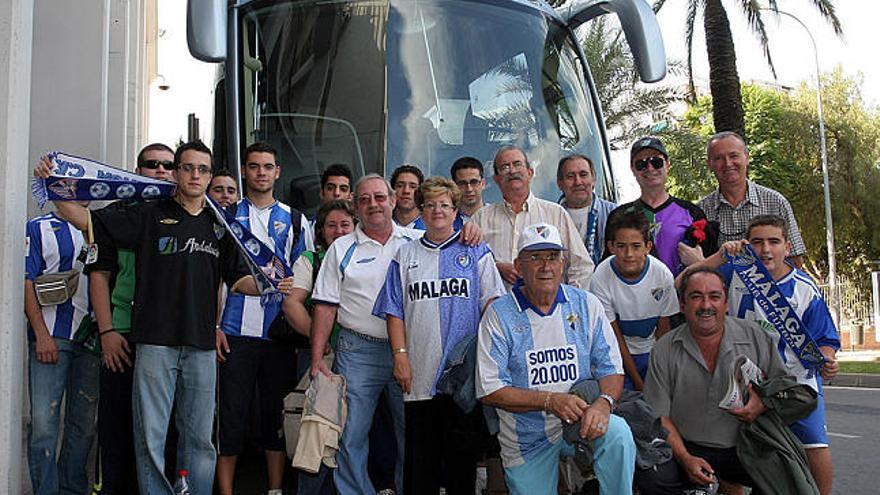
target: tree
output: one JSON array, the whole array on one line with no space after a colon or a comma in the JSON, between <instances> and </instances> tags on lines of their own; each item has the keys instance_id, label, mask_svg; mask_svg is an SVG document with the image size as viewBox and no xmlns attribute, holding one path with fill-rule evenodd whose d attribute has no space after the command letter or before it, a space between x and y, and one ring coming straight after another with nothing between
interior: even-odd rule
<instances>
[{"instance_id":1,"label":"tree","mask_svg":"<svg viewBox=\"0 0 880 495\"><path fill-rule=\"evenodd\" d=\"M642 85L632 55L620 29L609 26L606 15L592 21L584 35L581 43L588 61L602 109L605 123L609 131L609 140L612 148L617 149L627 146L638 137L649 133L651 122L671 117L670 106L674 103L683 101L684 95L674 87L667 85ZM671 62L668 69L673 72L681 70L681 63Z\"/></svg>"},{"instance_id":2,"label":"tree","mask_svg":"<svg viewBox=\"0 0 880 495\"><path fill-rule=\"evenodd\" d=\"M806 269L818 280L824 280L827 273L827 253L820 151L819 147L815 89L803 84L790 94L756 85L745 84L742 88L744 108L744 127L749 135L750 167L749 175L752 180L781 192L791 203L807 248ZM860 94L858 78L846 77L839 68L822 78L824 113L826 125L832 205L839 273L860 284L862 290L869 290L869 281L865 274L870 261L880 258L880 158L880 111L865 104ZM711 96L701 96L692 104L670 132L662 135L670 152L670 194L696 201L717 186L706 164L705 143L715 130L710 118L712 111Z\"/></svg>"},{"instance_id":3,"label":"tree","mask_svg":"<svg viewBox=\"0 0 880 495\"><path fill-rule=\"evenodd\" d=\"M727 13L721 0L686 0L687 6L685 36L688 53L687 64L692 97L696 95L693 90L693 35L697 16L702 8L705 35L710 72L709 77L713 104L712 113L715 128L719 131L731 130L747 137L747 131L744 120L742 96L740 90L740 81L736 66L736 54ZM762 46L764 55L775 77L775 71L769 49L768 39L763 20L761 3L753 0L739 0L740 8L747 19L749 26L758 38ZM808 0L831 25L836 34L840 35L842 30L834 9L832 0ZM768 10L778 12L778 0L768 0ZM665 4L667 0L655 0L654 7L655 12L660 10Z\"/></svg>"}]
</instances>

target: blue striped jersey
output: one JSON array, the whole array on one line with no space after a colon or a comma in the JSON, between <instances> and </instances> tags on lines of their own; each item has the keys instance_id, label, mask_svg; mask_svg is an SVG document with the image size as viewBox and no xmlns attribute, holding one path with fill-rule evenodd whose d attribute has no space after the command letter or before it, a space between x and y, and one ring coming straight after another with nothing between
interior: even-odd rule
<instances>
[{"instance_id":1,"label":"blue striped jersey","mask_svg":"<svg viewBox=\"0 0 880 495\"><path fill-rule=\"evenodd\" d=\"M413 377L412 392L403 396L406 401L429 399L435 395L437 381L445 367L447 358L455 346L465 337L476 334L482 310L489 301L504 294L504 286L491 252L485 243L472 247L461 244L457 233L438 245L425 238L400 246L389 266L385 283L376 301L372 314L384 319L389 315L403 320L405 324L407 349Z\"/></svg>"},{"instance_id":2,"label":"blue striped jersey","mask_svg":"<svg viewBox=\"0 0 880 495\"><path fill-rule=\"evenodd\" d=\"M614 256L607 258L598 266L589 283L589 290L602 302L608 321L616 321L631 354L642 354L650 352L655 342L655 330L660 317L669 317L679 312L679 306L672 273L658 258L648 255L642 272L636 281L625 280L617 270L613 262Z\"/></svg>"},{"instance_id":3,"label":"blue striped jersey","mask_svg":"<svg viewBox=\"0 0 880 495\"><path fill-rule=\"evenodd\" d=\"M26 225L26 249L25 278L32 281L41 275L67 271L75 268L82 270L84 265L78 259L83 249L84 241L82 233L67 222L59 218L53 212L29 220ZM76 294L64 304L41 307L42 318L53 337L71 339L84 318L90 311L88 292L88 277L81 272Z\"/></svg>"},{"instance_id":4,"label":"blue striped jersey","mask_svg":"<svg viewBox=\"0 0 880 495\"><path fill-rule=\"evenodd\" d=\"M819 346L829 346L839 350L840 345L839 336L822 294L809 275L793 267L790 272L775 282L805 326L806 330ZM755 304L754 298L744 285L738 275L734 272L732 262L727 262L719 269L729 283L728 296L728 315L754 321L767 320L762 309ZM820 382L814 370L807 370L777 331L772 330L774 338L788 372L797 378L798 382L809 385L815 390L820 391ZM771 325L762 325L762 327L772 329Z\"/></svg>"},{"instance_id":5,"label":"blue striped jersey","mask_svg":"<svg viewBox=\"0 0 880 495\"><path fill-rule=\"evenodd\" d=\"M478 338L476 391L478 397L484 397L504 387L513 387L548 392L568 392L575 383L587 379L596 379L615 374L623 374L622 361L615 336L601 303L594 295L568 285L561 285L549 313L545 314L529 302L517 285L510 292L492 303L481 319ZM559 417L540 411L533 411L516 413L498 409L500 424L499 440L503 462L507 468L520 465L560 439L562 427Z\"/></svg>"},{"instance_id":6,"label":"blue striped jersey","mask_svg":"<svg viewBox=\"0 0 880 495\"><path fill-rule=\"evenodd\" d=\"M259 209L246 198L237 203L235 219L240 223L262 242L274 250L275 255L285 260L290 267L305 249L314 249L310 226L307 219L299 212L280 202L276 202L270 206ZM261 307L260 297L243 295L238 293L229 293L226 298L221 321L221 329L228 335L262 338L268 338L268 328L280 312L281 303L271 303ZM300 225L300 232L298 236L291 232L292 224L292 211L301 216Z\"/></svg>"}]
</instances>

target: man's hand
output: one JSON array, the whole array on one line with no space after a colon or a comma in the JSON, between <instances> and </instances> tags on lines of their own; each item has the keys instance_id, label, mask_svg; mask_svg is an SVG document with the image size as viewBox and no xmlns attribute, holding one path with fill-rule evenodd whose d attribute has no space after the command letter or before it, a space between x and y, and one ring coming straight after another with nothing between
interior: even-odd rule
<instances>
[{"instance_id":1,"label":"man's hand","mask_svg":"<svg viewBox=\"0 0 880 495\"><path fill-rule=\"evenodd\" d=\"M51 176L51 172L54 167L50 161L47 156L42 156L39 162L35 165L33 173L35 177L44 178L48 178Z\"/></svg>"},{"instance_id":2,"label":"man's hand","mask_svg":"<svg viewBox=\"0 0 880 495\"><path fill-rule=\"evenodd\" d=\"M735 256L739 254L744 250L744 246L749 244L747 239L741 239L737 240L730 241L723 243L719 251L721 253L725 253L731 256Z\"/></svg>"},{"instance_id":3,"label":"man's hand","mask_svg":"<svg viewBox=\"0 0 880 495\"><path fill-rule=\"evenodd\" d=\"M130 349L126 339L116 331L108 331L100 335L101 343L102 360L105 367L114 372L120 373L125 371L125 366L131 367L132 363L130 357Z\"/></svg>"},{"instance_id":4,"label":"man's hand","mask_svg":"<svg viewBox=\"0 0 880 495\"><path fill-rule=\"evenodd\" d=\"M59 358L59 352L53 337L48 334L42 337L38 335L36 338L35 349L37 360L42 363L47 364L56 364Z\"/></svg>"},{"instance_id":5,"label":"man's hand","mask_svg":"<svg viewBox=\"0 0 880 495\"><path fill-rule=\"evenodd\" d=\"M279 281L278 286L278 291L285 295L288 295L292 289L294 285L294 277L290 276Z\"/></svg>"},{"instance_id":6,"label":"man's hand","mask_svg":"<svg viewBox=\"0 0 880 495\"><path fill-rule=\"evenodd\" d=\"M827 346L821 346L820 349L826 361L819 370L822 378L827 381L832 379L839 372L839 364L836 358L836 352L834 348Z\"/></svg>"},{"instance_id":7,"label":"man's hand","mask_svg":"<svg viewBox=\"0 0 880 495\"><path fill-rule=\"evenodd\" d=\"M478 245L483 239L483 231L473 222L466 222L461 229L461 241L462 243L472 247Z\"/></svg>"},{"instance_id":8,"label":"man's hand","mask_svg":"<svg viewBox=\"0 0 880 495\"><path fill-rule=\"evenodd\" d=\"M714 471L711 465L705 460L699 457L688 455L685 459L681 460L680 464L692 482L702 485L707 485L715 481Z\"/></svg>"},{"instance_id":9,"label":"man's hand","mask_svg":"<svg viewBox=\"0 0 880 495\"><path fill-rule=\"evenodd\" d=\"M581 420L580 436L588 440L594 440L604 435L607 431L610 418L611 406L605 399L599 398L589 405Z\"/></svg>"},{"instance_id":10,"label":"man's hand","mask_svg":"<svg viewBox=\"0 0 880 495\"><path fill-rule=\"evenodd\" d=\"M215 345L218 363L226 363L226 354L230 353L231 351L230 347L229 347L226 335L220 328L217 328L215 332Z\"/></svg>"},{"instance_id":11,"label":"man's hand","mask_svg":"<svg viewBox=\"0 0 880 495\"><path fill-rule=\"evenodd\" d=\"M406 353L395 353L393 359L394 363L393 374L395 379L404 393L408 394L412 392L412 373L408 357Z\"/></svg>"},{"instance_id":12,"label":"man's hand","mask_svg":"<svg viewBox=\"0 0 880 495\"><path fill-rule=\"evenodd\" d=\"M586 402L579 397L573 394L563 393L550 393L549 399L546 402L548 411L558 417L566 423L572 423L579 420L588 406Z\"/></svg>"},{"instance_id":13,"label":"man's hand","mask_svg":"<svg viewBox=\"0 0 880 495\"><path fill-rule=\"evenodd\" d=\"M323 359L317 359L319 360L312 359L310 370L310 377L315 378L319 373L323 373L325 376L330 377L331 373L325 364Z\"/></svg>"},{"instance_id":14,"label":"man's hand","mask_svg":"<svg viewBox=\"0 0 880 495\"><path fill-rule=\"evenodd\" d=\"M750 423L756 420L758 416L764 413L767 409L751 384L749 384L749 398L747 403L743 407L728 411L731 414L741 421Z\"/></svg>"},{"instance_id":15,"label":"man's hand","mask_svg":"<svg viewBox=\"0 0 880 495\"><path fill-rule=\"evenodd\" d=\"M504 281L510 284L514 284L520 277L519 273L516 269L513 263L496 262L496 266L501 276Z\"/></svg>"},{"instance_id":16,"label":"man's hand","mask_svg":"<svg viewBox=\"0 0 880 495\"><path fill-rule=\"evenodd\" d=\"M683 242L679 242L677 250L681 261L686 267L702 261L705 259L702 247L698 245L694 247L689 246Z\"/></svg>"}]
</instances>

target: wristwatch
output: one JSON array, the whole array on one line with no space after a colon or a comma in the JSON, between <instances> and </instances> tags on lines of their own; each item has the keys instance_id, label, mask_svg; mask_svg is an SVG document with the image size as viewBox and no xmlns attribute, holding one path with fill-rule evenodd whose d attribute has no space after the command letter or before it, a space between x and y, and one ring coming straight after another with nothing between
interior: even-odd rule
<instances>
[{"instance_id":1,"label":"wristwatch","mask_svg":"<svg viewBox=\"0 0 880 495\"><path fill-rule=\"evenodd\" d=\"M616 406L615 401L612 396L611 396L607 394L602 394L597 397L607 401L610 407L610 411L614 412Z\"/></svg>"}]
</instances>

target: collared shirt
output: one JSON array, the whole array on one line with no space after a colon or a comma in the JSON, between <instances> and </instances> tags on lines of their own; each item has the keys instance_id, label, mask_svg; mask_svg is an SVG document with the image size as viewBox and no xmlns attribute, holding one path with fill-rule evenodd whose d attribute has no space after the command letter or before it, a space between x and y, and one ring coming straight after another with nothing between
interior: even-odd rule
<instances>
[{"instance_id":1,"label":"collared shirt","mask_svg":"<svg viewBox=\"0 0 880 495\"><path fill-rule=\"evenodd\" d=\"M568 392L573 384L586 379L598 379L623 372L621 357L615 336L601 304L594 295L570 286L561 285L552 307L546 314L532 305L517 285L509 293L494 301L486 311L480 323L477 351L476 390L478 397L485 397L504 387L511 387L548 392ZM560 418L540 411L516 413L498 409L500 424L499 442L505 467L520 465L560 439L562 429Z\"/></svg>"},{"instance_id":2,"label":"collared shirt","mask_svg":"<svg viewBox=\"0 0 880 495\"><path fill-rule=\"evenodd\" d=\"M243 198L236 206L236 219L259 240L274 251L275 255L285 260L288 266L292 265L303 251L313 249L313 244L307 219L297 210L291 208L285 204L277 201L263 208L256 207L248 198ZM281 306L280 302L261 305L260 297L244 295L239 293L228 293L224 305L221 323L222 330L229 335L268 339L269 328L279 313ZM294 215L300 215L300 233L291 232Z\"/></svg>"},{"instance_id":3,"label":"collared shirt","mask_svg":"<svg viewBox=\"0 0 880 495\"><path fill-rule=\"evenodd\" d=\"M789 227L788 237L792 244L791 256L803 255L806 251L797 223L789 202L781 193L748 180L745 200L736 206L731 205L717 189L699 201L699 205L705 213L709 221L717 221L720 225L718 248L725 242L745 238L748 225L751 219L759 215L770 214L779 215L785 219Z\"/></svg>"},{"instance_id":4,"label":"collared shirt","mask_svg":"<svg viewBox=\"0 0 880 495\"><path fill-rule=\"evenodd\" d=\"M636 280L630 281L621 276L614 264L615 256L606 259L599 265L590 281L589 290L602 302L608 319L612 322L616 321L631 354L642 354L650 352L655 342L655 331L660 317L669 317L679 312L678 298L675 291L673 275L665 265L658 259L648 255L642 272Z\"/></svg>"},{"instance_id":5,"label":"collared shirt","mask_svg":"<svg viewBox=\"0 0 880 495\"><path fill-rule=\"evenodd\" d=\"M565 196L561 198L560 203L570 215L581 237L594 265L598 265L602 258L602 254L605 247L605 233L607 221L610 213L618 206L614 203L600 198L593 192L590 206L582 208L570 208L566 205Z\"/></svg>"},{"instance_id":6,"label":"collared shirt","mask_svg":"<svg viewBox=\"0 0 880 495\"><path fill-rule=\"evenodd\" d=\"M424 232L400 227L394 224L391 235L384 245L369 237L358 223L354 231L338 239L331 244L321 266L312 297L313 302L338 306L337 321L341 326L369 336L381 339L388 339L386 324L384 320L372 315L373 306L385 282L388 267L399 247L422 236Z\"/></svg>"},{"instance_id":7,"label":"collared shirt","mask_svg":"<svg viewBox=\"0 0 880 495\"><path fill-rule=\"evenodd\" d=\"M793 267L788 274L777 280L776 284L804 325L804 331L811 336L819 346L829 346L839 350L840 345L839 336L823 296L809 275ZM728 313L734 317L758 321L767 320L766 316L733 268L732 262L727 262L718 269L726 278L729 285L728 294ZM821 383L814 369L806 369L793 351L777 331L773 336L780 342L777 346L790 375L794 376L799 383L806 384L820 392Z\"/></svg>"},{"instance_id":8,"label":"collared shirt","mask_svg":"<svg viewBox=\"0 0 880 495\"><path fill-rule=\"evenodd\" d=\"M734 374L734 363L738 356L744 355L763 370L768 379L787 374L771 335L755 322L728 317L724 321L724 330L716 360L714 374L710 374L702 354L686 323L673 330L658 341L651 354L643 395L659 415L669 417L685 440L705 446L719 448L735 447L740 424L736 417L717 406L725 396Z\"/></svg>"},{"instance_id":9,"label":"collared shirt","mask_svg":"<svg viewBox=\"0 0 880 495\"><path fill-rule=\"evenodd\" d=\"M78 258L83 248L84 240L81 232L52 213L30 219L26 225L26 240L25 279L34 281L41 275L63 272L75 269L83 270L83 264ZM90 313L89 300L88 276L80 272L77 290L73 296L62 304L41 307L42 316L50 334L54 337L71 339L86 315Z\"/></svg>"},{"instance_id":10,"label":"collared shirt","mask_svg":"<svg viewBox=\"0 0 880 495\"><path fill-rule=\"evenodd\" d=\"M404 320L406 332L406 344L412 369L412 391L404 396L405 401L430 399L437 393L436 384L446 366L447 358L460 341L476 334L483 308L493 299L505 294L504 286L491 252L485 243L471 247L459 242L460 233L456 233L444 242L437 244L424 237L420 241L412 242L400 247L389 267L385 283L375 303L373 314L385 320L389 315Z\"/></svg>"},{"instance_id":11,"label":"collared shirt","mask_svg":"<svg viewBox=\"0 0 880 495\"><path fill-rule=\"evenodd\" d=\"M485 242L490 246L498 262L512 263L517 256L517 242L522 231L528 226L539 223L550 223L558 228L564 245L569 251L569 265L567 273L568 284L578 287L586 287L594 268L594 264L574 223L564 208L558 204L540 199L530 193L525 202L521 212L515 213L507 201L483 206L472 218L483 232Z\"/></svg>"}]
</instances>

